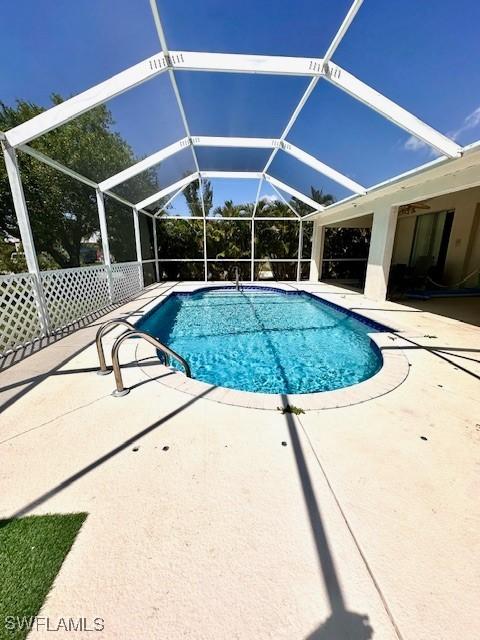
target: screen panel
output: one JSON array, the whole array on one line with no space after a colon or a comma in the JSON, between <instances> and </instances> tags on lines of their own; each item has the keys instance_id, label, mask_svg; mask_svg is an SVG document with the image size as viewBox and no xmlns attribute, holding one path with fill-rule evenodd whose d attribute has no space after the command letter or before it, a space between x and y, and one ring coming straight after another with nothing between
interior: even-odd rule
<instances>
[{"instance_id":1,"label":"screen panel","mask_svg":"<svg viewBox=\"0 0 480 640\"><path fill-rule=\"evenodd\" d=\"M23 153L19 153L18 157L26 203L27 207L40 269L44 270L84 266L101 262L101 243L95 190ZM13 236L20 238L16 216L11 198L5 200L4 217ZM23 254L17 257L18 264L24 264ZM5 188L9 194L11 189L5 176Z\"/></svg>"},{"instance_id":2,"label":"screen panel","mask_svg":"<svg viewBox=\"0 0 480 640\"><path fill-rule=\"evenodd\" d=\"M159 218L157 224L158 259L163 260L168 259L172 260L177 259L203 259L204 255L203 248L203 221L199 220L176 220L168 218Z\"/></svg>"},{"instance_id":3,"label":"screen panel","mask_svg":"<svg viewBox=\"0 0 480 640\"><path fill-rule=\"evenodd\" d=\"M411 169L435 157L433 152L409 148L410 135L376 112L325 81L321 81L312 93L287 139L294 144L361 185L367 187Z\"/></svg>"},{"instance_id":4,"label":"screen panel","mask_svg":"<svg viewBox=\"0 0 480 640\"><path fill-rule=\"evenodd\" d=\"M206 228L207 244L207 258L212 259L217 259L250 258L251 254L251 222L246 220L234 219L230 220L226 219L220 219L216 220L208 220Z\"/></svg>"},{"instance_id":5,"label":"screen panel","mask_svg":"<svg viewBox=\"0 0 480 640\"><path fill-rule=\"evenodd\" d=\"M306 196L310 199L316 201L325 206L352 194L351 192L324 175L293 157L283 152L279 151L276 155L269 169L269 175L276 178ZM297 199L297 211L302 215L315 210L307 204L302 202L299 204Z\"/></svg>"},{"instance_id":6,"label":"screen panel","mask_svg":"<svg viewBox=\"0 0 480 640\"><path fill-rule=\"evenodd\" d=\"M248 74L182 71L175 73L192 135L210 136L260 137L275 138L280 137L292 113L308 85L309 78L289 76L272 76L260 74Z\"/></svg>"},{"instance_id":7,"label":"screen panel","mask_svg":"<svg viewBox=\"0 0 480 640\"><path fill-rule=\"evenodd\" d=\"M73 2L17 0L2 3L2 23L4 27L0 47L0 58L15 64L2 64L2 100L12 106L17 98L43 106L47 106L52 92L68 97L91 87L158 52L160 48L148 3L128 0L85 0Z\"/></svg>"},{"instance_id":8,"label":"screen panel","mask_svg":"<svg viewBox=\"0 0 480 640\"><path fill-rule=\"evenodd\" d=\"M262 172L270 156L272 149L245 148L225 147L196 147L195 150L201 170L208 171L245 171Z\"/></svg>"},{"instance_id":9,"label":"screen panel","mask_svg":"<svg viewBox=\"0 0 480 640\"><path fill-rule=\"evenodd\" d=\"M146 157L185 137L185 131L167 73L162 74L81 115L32 141L30 145L71 169L94 181L99 182L111 177Z\"/></svg>"},{"instance_id":10,"label":"screen panel","mask_svg":"<svg viewBox=\"0 0 480 640\"><path fill-rule=\"evenodd\" d=\"M251 217L254 207L259 183L259 179L237 179L215 178L209 180L213 195L213 205L210 215L215 216L231 217L236 216Z\"/></svg>"},{"instance_id":11,"label":"screen panel","mask_svg":"<svg viewBox=\"0 0 480 640\"><path fill-rule=\"evenodd\" d=\"M480 139L480 78L478 28L480 21L480 3L467 0L444 0L434 3L405 0L401 3L370 0L363 4L334 57L334 61L435 128L463 145ZM428 157L429 149L424 147L424 154ZM410 144L415 151L415 141Z\"/></svg>"},{"instance_id":12,"label":"screen panel","mask_svg":"<svg viewBox=\"0 0 480 640\"><path fill-rule=\"evenodd\" d=\"M269 3L260 3L256 0L245 0L241 6L220 0L191 0L186 4L170 0L156 0L162 18L169 47L173 49L238 53L250 53L272 55L309 56L321 57L327 49L350 6L350 0L304 0L294 3L281 2ZM219 24L228 26L228 28L218 28Z\"/></svg>"},{"instance_id":13,"label":"screen panel","mask_svg":"<svg viewBox=\"0 0 480 640\"><path fill-rule=\"evenodd\" d=\"M167 158L160 163L141 173L127 181L120 184L113 188L112 191L126 198L133 203L136 204L189 175L196 172L196 168L191 148L188 147Z\"/></svg>"},{"instance_id":14,"label":"screen panel","mask_svg":"<svg viewBox=\"0 0 480 640\"><path fill-rule=\"evenodd\" d=\"M109 196L104 196L106 220L110 248L111 260L116 263L134 261L137 259L133 215L131 208L120 203Z\"/></svg>"},{"instance_id":15,"label":"screen panel","mask_svg":"<svg viewBox=\"0 0 480 640\"><path fill-rule=\"evenodd\" d=\"M257 217L296 217L298 213L296 204L288 193L277 187L274 189L271 184L263 179L257 209L255 215Z\"/></svg>"}]
</instances>

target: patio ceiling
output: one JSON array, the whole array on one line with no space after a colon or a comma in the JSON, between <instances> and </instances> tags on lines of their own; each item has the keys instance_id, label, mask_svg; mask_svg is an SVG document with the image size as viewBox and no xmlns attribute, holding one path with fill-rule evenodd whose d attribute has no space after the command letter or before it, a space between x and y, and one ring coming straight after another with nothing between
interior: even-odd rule
<instances>
[{"instance_id":1,"label":"patio ceiling","mask_svg":"<svg viewBox=\"0 0 480 640\"><path fill-rule=\"evenodd\" d=\"M318 84L328 83L334 90L348 95L440 155L440 160L460 158L464 149L455 140L438 131L334 62L336 52L362 5L363 0L354 0L321 58L170 50L156 0L149 1L161 51L5 132L6 144L26 152L81 181L150 215L146 208L159 203L164 207L195 180L212 179L254 179L258 181L256 205L263 185L267 183L283 199L282 192L301 201L313 210L307 217L322 215L330 208L317 205L299 175L303 172L310 177L315 174L339 186L343 194L363 197L378 186L365 186L348 175L352 172L336 166L294 144L289 137L295 124L314 93L318 95ZM180 125L175 130L182 129L183 137L164 145L129 167L100 181L84 176L35 149L29 143L99 105L136 90L142 85L155 82L163 76L162 87L171 93ZM185 89L193 75L203 75L208 78L212 75L268 76L287 83L284 88L292 87L289 104L293 105L279 137L204 135L197 125L192 126L192 107L190 98L184 99ZM115 189L148 170L162 167L166 174L158 191L147 195L141 201L131 202ZM222 166L212 168L212 155ZM314 120L311 124L312 131L318 126ZM300 87L300 98L296 99Z\"/></svg>"}]
</instances>

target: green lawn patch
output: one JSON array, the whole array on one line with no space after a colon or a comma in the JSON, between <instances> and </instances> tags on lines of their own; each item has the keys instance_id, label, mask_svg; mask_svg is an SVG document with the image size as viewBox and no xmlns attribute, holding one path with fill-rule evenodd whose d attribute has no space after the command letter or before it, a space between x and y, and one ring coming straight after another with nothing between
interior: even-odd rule
<instances>
[{"instance_id":1,"label":"green lawn patch","mask_svg":"<svg viewBox=\"0 0 480 640\"><path fill-rule=\"evenodd\" d=\"M31 516L18 519L0 520L0 639L22 640L27 636L28 628L21 628L16 619L24 620L37 615L67 554L71 547L87 515L83 513L74 514ZM16 621L12 631L12 620Z\"/></svg>"}]
</instances>

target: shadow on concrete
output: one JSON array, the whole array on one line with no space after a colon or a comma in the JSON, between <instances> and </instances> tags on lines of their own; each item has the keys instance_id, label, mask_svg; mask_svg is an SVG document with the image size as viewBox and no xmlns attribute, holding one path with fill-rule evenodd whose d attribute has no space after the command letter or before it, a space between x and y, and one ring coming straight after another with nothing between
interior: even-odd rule
<instances>
[{"instance_id":1,"label":"shadow on concrete","mask_svg":"<svg viewBox=\"0 0 480 640\"><path fill-rule=\"evenodd\" d=\"M423 350L441 359L457 369L478 380L480 380L480 375L469 369L465 366L460 365L457 361L447 357L449 355L453 358L460 358L463 360L470 361L476 364L480 363L480 360L463 355L460 353L465 351L471 353L480 353L480 350L475 349L450 347L432 346L423 345L418 343L413 340L402 335L398 336L403 340L410 343L411 346L402 345L404 346L385 345L381 350Z\"/></svg>"},{"instance_id":2,"label":"shadow on concrete","mask_svg":"<svg viewBox=\"0 0 480 640\"><path fill-rule=\"evenodd\" d=\"M288 412L284 412L293 450L298 473L302 487L304 499L317 552L319 565L323 579L332 615L316 630L304 640L368 640L373 637L373 629L369 622L369 615L363 615L347 610L339 578L337 574L328 539L324 526L319 505L316 498L311 478L303 452L294 415ZM281 396L284 408L288 405L288 396Z\"/></svg>"},{"instance_id":3,"label":"shadow on concrete","mask_svg":"<svg viewBox=\"0 0 480 640\"><path fill-rule=\"evenodd\" d=\"M453 319L463 323L479 327L480 325L480 296L470 297L458 297L438 297L425 300L412 299L402 300L398 302L408 308L423 312L429 313L444 317Z\"/></svg>"},{"instance_id":4,"label":"shadow on concrete","mask_svg":"<svg viewBox=\"0 0 480 640\"><path fill-rule=\"evenodd\" d=\"M18 510L8 518L11 519L23 517L49 500L82 478L126 449L182 412L213 391L217 387L211 387L200 394L192 398L169 413L153 423L136 433L108 452L84 467ZM123 400L118 399L119 402Z\"/></svg>"},{"instance_id":5,"label":"shadow on concrete","mask_svg":"<svg viewBox=\"0 0 480 640\"><path fill-rule=\"evenodd\" d=\"M76 349L72 346L72 352L53 366L35 376L20 380L12 384L0 387L0 393L7 392L13 388L21 387L18 392L12 395L7 394L6 398L0 401L0 412L5 410L51 375L63 375L62 367L90 346L95 343L95 335L90 338L85 338L85 343ZM0 373L19 363L27 357L36 353L40 350L80 329L91 329L97 326L101 326L104 322L92 322L103 316L113 309L119 308L115 306L95 313L72 325L72 329L61 335L57 339L56 334L45 339L45 343L35 346L37 341L0 359ZM141 310L151 302L153 298L166 294L176 283L161 293L155 290L142 292L135 298L131 298L123 301L120 306L135 301L147 300L134 311L127 311L119 313L118 317L124 319L132 315L141 315ZM145 293L155 293L155 296L142 297ZM109 334L108 330L105 335Z\"/></svg>"},{"instance_id":6,"label":"shadow on concrete","mask_svg":"<svg viewBox=\"0 0 480 640\"><path fill-rule=\"evenodd\" d=\"M96 373L99 369L98 365L93 367L87 367L64 370L53 370L47 373L34 376L17 381L11 384L0 386L0 392L7 391L24 385L36 383L37 384L45 379L45 378L53 376L65 376L86 373ZM152 357L146 357L144 358L127 363L121 365L121 369L136 368L140 362L143 367L158 366L158 361L149 361ZM108 370L112 373L112 369L111 365L107 365Z\"/></svg>"}]
</instances>

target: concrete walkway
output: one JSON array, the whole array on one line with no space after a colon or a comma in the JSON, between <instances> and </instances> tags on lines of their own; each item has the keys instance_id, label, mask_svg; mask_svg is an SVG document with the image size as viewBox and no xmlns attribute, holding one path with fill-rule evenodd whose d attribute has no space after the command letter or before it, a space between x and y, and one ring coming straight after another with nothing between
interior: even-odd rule
<instances>
[{"instance_id":1,"label":"concrete walkway","mask_svg":"<svg viewBox=\"0 0 480 640\"><path fill-rule=\"evenodd\" d=\"M31 513L87 511L89 515L41 612L53 621L61 617L104 618L104 632L74 632L74 638L240 640L361 640L365 639L446 640L475 638L478 633L479 572L480 414L480 328L396 304L373 305L361 295L319 283L309 288L391 326L396 325L410 341L405 351L411 365L407 380L394 391L371 401L337 409L310 411L297 417L271 411L234 407L166 388L133 366L125 369L125 383L135 387L127 397L111 398L112 376L95 376L96 354L90 343L97 327L87 327L0 373L4 407L0 430L0 518ZM172 285L155 285L111 316L138 310ZM32 638L51 638L51 632L34 632ZM73 633L56 632L55 638L71 638ZM106 337L110 345L118 330Z\"/></svg>"}]
</instances>

